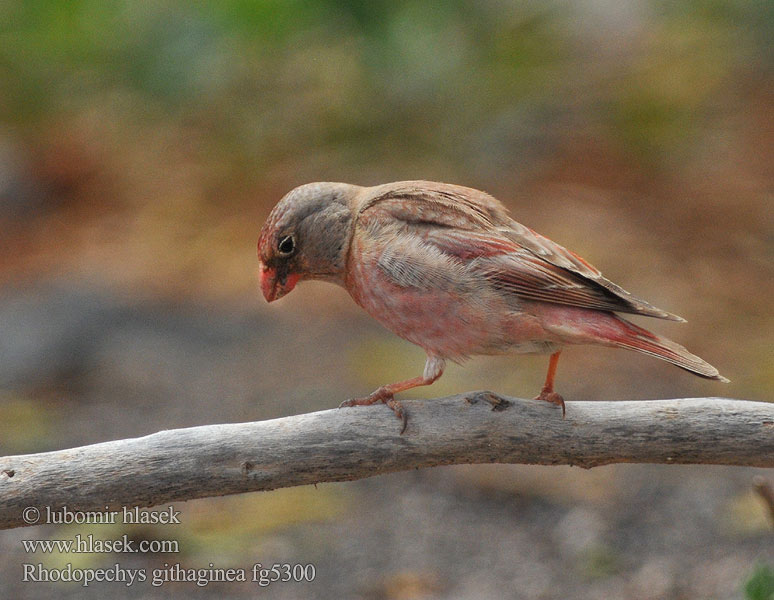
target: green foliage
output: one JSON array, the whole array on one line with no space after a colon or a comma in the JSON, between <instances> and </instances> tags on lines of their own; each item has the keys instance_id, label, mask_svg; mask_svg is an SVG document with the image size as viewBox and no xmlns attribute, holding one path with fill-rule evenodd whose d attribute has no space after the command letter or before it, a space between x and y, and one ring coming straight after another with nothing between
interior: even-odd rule
<instances>
[{"instance_id":1,"label":"green foliage","mask_svg":"<svg viewBox=\"0 0 774 600\"><path fill-rule=\"evenodd\" d=\"M753 572L744 584L744 591L746 600L774 600L774 570L770 566L760 565Z\"/></svg>"},{"instance_id":2,"label":"green foliage","mask_svg":"<svg viewBox=\"0 0 774 600\"><path fill-rule=\"evenodd\" d=\"M406 162L431 152L450 162L499 169L511 167L540 145L551 142L559 104L567 107L569 99L581 111L572 118L594 122L596 106L606 107L603 118L614 136L646 158L680 148L693 139L708 114L708 101L741 63L765 46L765 39L757 33L773 20L764 3L678 3L652 3L656 11L633 14L633 26L645 25L651 33L643 44L632 38L634 51L610 66L607 79L594 74L601 50L597 41L584 42L591 22L580 19L583 9L556 2L504 4L465 2L290 0L137 3L126 0L32 0L0 6L0 71L5 83L0 90L1 119L32 124L119 98L126 118L138 117L153 122L173 117L207 123L241 154L260 164L268 153L279 159L310 146L358 156L405 155ZM470 157L482 151L488 160L477 165ZM743 23L756 24L748 32Z\"/></svg>"}]
</instances>

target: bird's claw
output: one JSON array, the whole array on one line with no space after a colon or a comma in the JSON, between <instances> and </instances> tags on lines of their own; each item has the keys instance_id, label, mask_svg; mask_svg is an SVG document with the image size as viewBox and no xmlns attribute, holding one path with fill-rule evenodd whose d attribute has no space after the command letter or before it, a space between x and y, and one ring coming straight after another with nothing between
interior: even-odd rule
<instances>
[{"instance_id":1,"label":"bird's claw","mask_svg":"<svg viewBox=\"0 0 774 600\"><path fill-rule=\"evenodd\" d=\"M361 401L364 399L360 399L354 398L356 399L349 399L342 402L340 404L338 408L350 407L355 406L362 405L366 404Z\"/></svg>"},{"instance_id":2,"label":"bird's claw","mask_svg":"<svg viewBox=\"0 0 774 600\"><path fill-rule=\"evenodd\" d=\"M393 411L398 419L402 421L402 427L400 431L401 436L405 432L407 425L408 417L407 413L402 405L399 401L395 400L393 394L379 390L366 397L350 399L343 401L338 408L357 406L365 406L373 404L380 401Z\"/></svg>"},{"instance_id":3,"label":"bird's claw","mask_svg":"<svg viewBox=\"0 0 774 600\"><path fill-rule=\"evenodd\" d=\"M395 413L396 417L402 421L402 426L400 432L401 436L405 431L407 426L408 418L407 412L406 412L401 403L393 398L384 400L384 403Z\"/></svg>"},{"instance_id":4,"label":"bird's claw","mask_svg":"<svg viewBox=\"0 0 774 600\"><path fill-rule=\"evenodd\" d=\"M387 398L391 398L391 395L387 396L383 394L379 389L368 396L359 398L354 398L343 401L339 406L339 408L347 407L371 405L379 401L385 402Z\"/></svg>"},{"instance_id":5,"label":"bird's claw","mask_svg":"<svg viewBox=\"0 0 774 600\"><path fill-rule=\"evenodd\" d=\"M563 419L565 418L566 413L566 409L564 400L562 396L555 392L544 388L539 395L534 398L536 400L540 400L548 402L556 405L561 406Z\"/></svg>"}]
</instances>

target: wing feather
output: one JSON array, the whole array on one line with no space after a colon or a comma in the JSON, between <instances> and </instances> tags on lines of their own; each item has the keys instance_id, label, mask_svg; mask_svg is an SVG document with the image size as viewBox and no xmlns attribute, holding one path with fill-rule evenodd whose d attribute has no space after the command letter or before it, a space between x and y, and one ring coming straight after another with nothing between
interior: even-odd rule
<instances>
[{"instance_id":1,"label":"wing feather","mask_svg":"<svg viewBox=\"0 0 774 600\"><path fill-rule=\"evenodd\" d=\"M414 236L446 256L470 267L480 274L496 288L519 298L603 310L631 313L680 321L684 319L660 309L636 297L603 276L599 270L574 253L510 218L505 209L496 199L482 192L464 187L419 181L377 186L359 208L357 225L377 229L390 228L396 236ZM413 274L409 279L416 281L420 273L409 265L398 267L401 260L396 251L391 250L388 258L396 273L406 268Z\"/></svg>"}]
</instances>

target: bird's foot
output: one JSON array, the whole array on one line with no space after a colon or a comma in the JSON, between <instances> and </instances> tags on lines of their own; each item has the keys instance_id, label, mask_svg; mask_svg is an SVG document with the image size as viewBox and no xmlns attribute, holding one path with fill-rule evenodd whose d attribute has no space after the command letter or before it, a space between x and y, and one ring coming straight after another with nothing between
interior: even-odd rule
<instances>
[{"instance_id":1,"label":"bird's foot","mask_svg":"<svg viewBox=\"0 0 774 600\"><path fill-rule=\"evenodd\" d=\"M565 403L563 397L557 393L550 389L544 387L539 395L534 398L536 400L540 400L548 402L562 407L562 415L564 419L566 412Z\"/></svg>"},{"instance_id":2,"label":"bird's foot","mask_svg":"<svg viewBox=\"0 0 774 600\"><path fill-rule=\"evenodd\" d=\"M338 408L346 407L371 405L380 401L393 411L396 416L402 423L402 427L400 431L401 436L405 431L407 426L408 416L403 406L399 401L394 399L393 393L383 388L379 388L368 396L360 398L348 399L340 404Z\"/></svg>"},{"instance_id":3,"label":"bird's foot","mask_svg":"<svg viewBox=\"0 0 774 600\"><path fill-rule=\"evenodd\" d=\"M381 399L373 396L375 395L373 394L365 397L359 398L355 398L346 400L340 403L339 408L358 406L364 406L371 405L375 403Z\"/></svg>"},{"instance_id":4,"label":"bird's foot","mask_svg":"<svg viewBox=\"0 0 774 600\"><path fill-rule=\"evenodd\" d=\"M400 434L401 435L405 432L407 425L408 419L408 415L404 408L400 402L391 397L391 398L382 401L393 411L396 416L402 423Z\"/></svg>"}]
</instances>

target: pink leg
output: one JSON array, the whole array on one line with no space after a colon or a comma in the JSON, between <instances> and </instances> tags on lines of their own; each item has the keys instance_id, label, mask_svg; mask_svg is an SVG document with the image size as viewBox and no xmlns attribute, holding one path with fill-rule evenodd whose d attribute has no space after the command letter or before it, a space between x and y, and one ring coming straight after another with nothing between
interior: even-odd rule
<instances>
[{"instance_id":1,"label":"pink leg","mask_svg":"<svg viewBox=\"0 0 774 600\"><path fill-rule=\"evenodd\" d=\"M566 411L564 399L557 393L553 391L554 378L561 350L551 355L545 383L539 395L535 399L549 402L561 406L564 419Z\"/></svg>"},{"instance_id":2,"label":"pink leg","mask_svg":"<svg viewBox=\"0 0 774 600\"><path fill-rule=\"evenodd\" d=\"M434 356L428 356L423 375L406 380L382 386L377 389L366 397L351 399L342 402L339 407L346 407L370 405L380 401L387 405L403 423L400 433L403 434L407 425L407 414L401 403L394 399L394 394L416 387L430 385L442 375L445 365L445 360Z\"/></svg>"}]
</instances>

